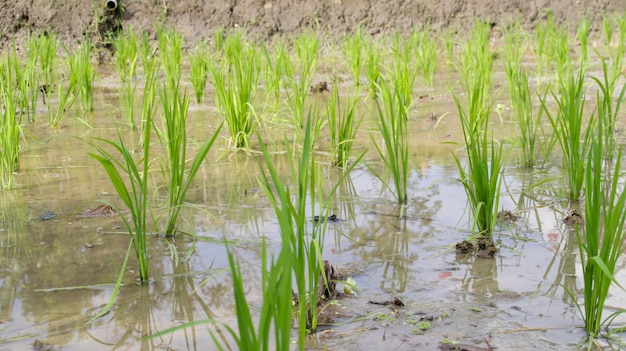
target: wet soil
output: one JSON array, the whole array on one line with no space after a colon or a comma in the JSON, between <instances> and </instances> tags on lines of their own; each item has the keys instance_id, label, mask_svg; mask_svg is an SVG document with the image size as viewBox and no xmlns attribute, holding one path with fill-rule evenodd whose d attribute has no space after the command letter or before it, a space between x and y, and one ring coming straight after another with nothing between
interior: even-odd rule
<instances>
[{"instance_id":1,"label":"wet soil","mask_svg":"<svg viewBox=\"0 0 626 351\"><path fill-rule=\"evenodd\" d=\"M512 19L519 18L526 29L530 29L534 23L545 20L548 14L553 13L556 24L578 23L582 17L589 18L594 31L600 29L602 16L626 11L626 3L622 1L596 0L547 0L527 1L511 0L493 1L471 0L418 0L408 1L398 0L368 1L342 0L275 0L210 1L194 0L176 1L158 0L119 1L120 7L114 11L106 10L105 1L82 0L62 1L32 0L3 1L0 13L0 44L7 45L15 39L18 47L29 33L40 33L44 31L54 31L59 33L65 44L71 47L87 35L92 38L92 42L106 44L106 37L131 26L140 33L145 32L154 34L156 24L174 27L188 39L188 43L212 38L217 29L223 29L229 32L238 29L244 29L246 33L264 40L280 35L292 35L304 29L311 29L335 39L342 33L352 33L357 26L362 26L366 34L373 35L395 32L405 33L417 28L429 27L437 31L453 28L463 32L470 28L476 18L491 21L497 31Z\"/></svg>"}]
</instances>

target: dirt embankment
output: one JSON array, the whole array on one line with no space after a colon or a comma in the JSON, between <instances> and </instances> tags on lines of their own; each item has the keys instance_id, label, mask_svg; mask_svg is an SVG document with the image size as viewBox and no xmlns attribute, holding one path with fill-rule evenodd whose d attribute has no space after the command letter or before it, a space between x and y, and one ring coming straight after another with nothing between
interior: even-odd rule
<instances>
[{"instance_id":1,"label":"dirt embankment","mask_svg":"<svg viewBox=\"0 0 626 351\"><path fill-rule=\"evenodd\" d=\"M60 1L38 0L3 0L0 15L0 44L5 48L14 38L19 47L29 32L39 33L45 30L58 32L65 44L71 45L87 34L97 41L104 33L132 26L136 31L153 33L156 24L161 23L174 27L190 41L211 37L217 27L228 31L237 28L242 28L262 39L270 38L275 35L289 35L307 27L336 35L352 31L356 26L361 25L366 33L373 34L397 31L403 32L428 25L435 30L451 27L468 28L476 18L492 21L496 27L506 24L511 18L519 18L527 29L535 22L542 20L550 10L557 23L576 22L585 15L598 29L602 16L617 13L623 13L626 9L626 1L592 0L505 0L494 1L474 0L246 0L178 0L118 0L123 12L114 13L106 10L105 0L68 0Z\"/></svg>"}]
</instances>

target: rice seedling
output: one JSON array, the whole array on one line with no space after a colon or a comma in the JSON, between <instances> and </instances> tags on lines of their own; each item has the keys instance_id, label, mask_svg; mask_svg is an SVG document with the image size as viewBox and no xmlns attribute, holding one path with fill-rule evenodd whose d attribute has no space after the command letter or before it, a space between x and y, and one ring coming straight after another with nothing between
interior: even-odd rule
<instances>
[{"instance_id":1,"label":"rice seedling","mask_svg":"<svg viewBox=\"0 0 626 351\"><path fill-rule=\"evenodd\" d=\"M21 118L16 114L16 110L14 84L17 66L17 57L11 53L6 53L0 62L0 96L2 103L3 110L0 110L0 180L2 189L11 189L13 186L13 173L19 170L19 155L20 147L19 142L21 131Z\"/></svg>"},{"instance_id":2,"label":"rice seedling","mask_svg":"<svg viewBox=\"0 0 626 351\"><path fill-rule=\"evenodd\" d=\"M377 92L377 87L380 82L381 77L380 48L380 44L377 42L372 40L367 42L366 40L364 54L365 52L365 74L368 81L368 86L369 96L373 98Z\"/></svg>"},{"instance_id":3,"label":"rice seedling","mask_svg":"<svg viewBox=\"0 0 626 351\"><path fill-rule=\"evenodd\" d=\"M72 74L69 79L66 86L60 81L56 86L57 94L56 109L50 101L48 97L48 123L50 127L55 128L64 121L78 96L76 93L76 75Z\"/></svg>"},{"instance_id":4,"label":"rice seedling","mask_svg":"<svg viewBox=\"0 0 626 351\"><path fill-rule=\"evenodd\" d=\"M199 169L221 130L222 123L209 139L204 142L193 159L191 166L187 168L187 141L186 126L189 98L187 94L180 95L178 86L170 86L167 83L161 91L160 97L163 113L161 128L154 126L161 143L167 147L167 158L162 170L168 182L166 206L168 213L165 236L174 236L187 191L192 184Z\"/></svg>"},{"instance_id":5,"label":"rice seedling","mask_svg":"<svg viewBox=\"0 0 626 351\"><path fill-rule=\"evenodd\" d=\"M597 84L599 88L597 95L596 115L597 119L602 120L602 124L604 128L600 137L604 137L603 141L605 156L609 161L613 159L616 144L618 136L617 129L618 116L624 96L626 92L626 85L623 85L617 98L614 98L613 92L615 92L616 84L622 73L612 71L606 61L602 59L603 74L601 79L596 77L591 77Z\"/></svg>"},{"instance_id":6,"label":"rice seedling","mask_svg":"<svg viewBox=\"0 0 626 351\"><path fill-rule=\"evenodd\" d=\"M580 44L581 49L580 50L580 66L584 66L587 63L588 57L589 35L591 30L591 23L587 18L583 18L580 22L576 33L576 37Z\"/></svg>"},{"instance_id":7,"label":"rice seedling","mask_svg":"<svg viewBox=\"0 0 626 351\"><path fill-rule=\"evenodd\" d=\"M190 75L190 80L192 84L196 103L201 103L206 85L209 67L208 61L209 57L209 51L205 44L201 43L195 47L194 51L189 55Z\"/></svg>"},{"instance_id":8,"label":"rice seedling","mask_svg":"<svg viewBox=\"0 0 626 351\"><path fill-rule=\"evenodd\" d=\"M623 67L622 63L626 52L626 13L617 17L618 39L617 46L612 56L612 60L613 64L612 66L612 70L616 75L619 72L623 72Z\"/></svg>"},{"instance_id":9,"label":"rice seedling","mask_svg":"<svg viewBox=\"0 0 626 351\"><path fill-rule=\"evenodd\" d=\"M548 108L545 97L540 99L552 127L554 135L563 153L563 165L567 174L568 186L568 197L572 200L577 200L581 197L584 180L584 173L579 170L584 168L590 152L591 142L593 138L593 128L584 128L584 108L586 95L583 89L584 72L581 68L578 74L569 76L566 82L560 82L558 92L551 92L557 106L557 112L551 112ZM593 121L593 117L587 122L590 126Z\"/></svg>"},{"instance_id":10,"label":"rice seedling","mask_svg":"<svg viewBox=\"0 0 626 351\"><path fill-rule=\"evenodd\" d=\"M274 110L278 110L281 100L281 82L283 75L283 69L287 55L284 41L280 38L273 40L271 50L267 45L263 45L262 50L264 61L264 65L263 69L264 77L263 77L266 93L266 105Z\"/></svg>"},{"instance_id":11,"label":"rice seedling","mask_svg":"<svg viewBox=\"0 0 626 351\"><path fill-rule=\"evenodd\" d=\"M224 45L225 49L225 58L220 62L212 62L209 67L215 89L216 103L219 113L224 117L233 142L236 148L249 148L250 142L250 137L255 130L259 123L254 111L252 104L260 76L260 67L256 50L252 47L243 45L241 34L228 37Z\"/></svg>"},{"instance_id":12,"label":"rice seedling","mask_svg":"<svg viewBox=\"0 0 626 351\"><path fill-rule=\"evenodd\" d=\"M572 61L570 53L570 43L569 30L564 29L555 30L552 42L553 56L553 60L555 64L556 78L557 82L563 81L572 74Z\"/></svg>"},{"instance_id":13,"label":"rice seedling","mask_svg":"<svg viewBox=\"0 0 626 351\"><path fill-rule=\"evenodd\" d=\"M52 86L55 81L54 63L57 56L58 46L58 40L55 33L44 32L38 36L32 41L29 44L29 50L33 50L37 53L41 72L41 77L43 78L40 83L46 86ZM30 44L34 46L34 48L30 48Z\"/></svg>"},{"instance_id":14,"label":"rice seedling","mask_svg":"<svg viewBox=\"0 0 626 351\"><path fill-rule=\"evenodd\" d=\"M388 83L382 80L378 88L379 94L376 100L376 105L378 114L377 125L383 141L379 144L371 133L370 136L375 145L377 151L383 162L386 171L390 172L393 186L386 184L386 187L390 189L393 195L401 206L400 216L403 217L404 213L404 208L408 202L408 196L407 191L409 167L408 162L407 109L400 89L397 85L402 84L393 79L393 83ZM372 170L376 177L383 182L382 173Z\"/></svg>"},{"instance_id":15,"label":"rice seedling","mask_svg":"<svg viewBox=\"0 0 626 351\"><path fill-rule=\"evenodd\" d=\"M417 74L417 70L412 66L413 47L411 41L405 41L400 35L396 35L393 40L391 49L393 53L393 60L388 70L394 85L394 94L398 94L400 105L399 113L406 119L408 119L410 110L413 106L413 96Z\"/></svg>"},{"instance_id":16,"label":"rice seedling","mask_svg":"<svg viewBox=\"0 0 626 351\"><path fill-rule=\"evenodd\" d=\"M352 97L345 102L344 108L342 108L342 102L339 95L339 89L335 83L332 88L332 95L326 106L326 111L328 118L328 124L330 132L330 140L332 152L334 159L333 164L341 168L345 168L348 164L351 151L360 125L363 119L356 116L356 107L360 97L358 89Z\"/></svg>"},{"instance_id":17,"label":"rice seedling","mask_svg":"<svg viewBox=\"0 0 626 351\"><path fill-rule=\"evenodd\" d=\"M175 30L167 30L163 28L159 28L157 32L159 55L169 86L177 86L178 82L180 81L181 73L182 51L183 39L182 35Z\"/></svg>"},{"instance_id":18,"label":"rice seedling","mask_svg":"<svg viewBox=\"0 0 626 351\"><path fill-rule=\"evenodd\" d=\"M534 99L532 94L527 71L522 65L521 59L526 49L527 35L523 32L520 22L518 21L510 27L504 30L504 57L505 55L504 67L507 79L512 110L516 117L520 131L519 137L519 141L522 148L522 164L526 167L533 167L535 164L535 159L536 145L539 137L538 133L541 126L541 118L543 114L543 109L539 109L538 113L534 113L533 108Z\"/></svg>"},{"instance_id":19,"label":"rice seedling","mask_svg":"<svg viewBox=\"0 0 626 351\"><path fill-rule=\"evenodd\" d=\"M147 223L148 193L148 183L150 160L150 144L151 128L145 127L142 132L143 144L141 151L141 159L136 162L134 158L134 152L127 147L118 133L118 142L105 139L94 139L104 145L91 144L97 152L88 154L102 165L121 199L130 211L130 221L124 213L118 211L131 238L131 243L139 265L139 272L141 283L148 282L149 276L148 263L149 253L146 239L148 234ZM145 119L146 126L151 126L154 114L153 104L155 96L154 86L156 79L156 73L154 68L149 68L146 73L144 95L144 104L142 114ZM106 150L105 146L112 147L114 151L110 152ZM117 156L121 156L121 162Z\"/></svg>"},{"instance_id":20,"label":"rice seedling","mask_svg":"<svg viewBox=\"0 0 626 351\"><path fill-rule=\"evenodd\" d=\"M16 59L18 56L16 47L13 44L13 53L8 57L14 66L13 71L15 75L16 88L18 93L16 97L20 115L26 114L29 122L33 122L36 110L37 100L40 89L38 82L37 56L28 50L24 64L19 63L21 60ZM33 39L29 38L29 42Z\"/></svg>"},{"instance_id":21,"label":"rice seedling","mask_svg":"<svg viewBox=\"0 0 626 351\"><path fill-rule=\"evenodd\" d=\"M138 40L136 32L134 31L132 27L128 27L123 35L117 36L113 44L115 51L115 58L113 64L123 84L126 83L135 77L139 52L138 51Z\"/></svg>"},{"instance_id":22,"label":"rice seedling","mask_svg":"<svg viewBox=\"0 0 626 351\"><path fill-rule=\"evenodd\" d=\"M305 109L305 102L311 86L313 77L317 69L317 59L319 47L319 39L312 33L303 33L295 37L293 41L296 53L296 62L290 59L284 61L284 85L287 92L287 96L291 114L291 122L295 130L303 128Z\"/></svg>"},{"instance_id":23,"label":"rice seedling","mask_svg":"<svg viewBox=\"0 0 626 351\"><path fill-rule=\"evenodd\" d=\"M361 71L363 63L363 53L365 45L365 39L360 26L356 27L354 35L345 37L343 43L343 54L353 77L354 86L359 86L360 82Z\"/></svg>"},{"instance_id":24,"label":"rice seedling","mask_svg":"<svg viewBox=\"0 0 626 351\"><path fill-rule=\"evenodd\" d=\"M445 50L446 56L448 63L454 63L454 50L456 43L456 30L449 28L443 32L443 37L440 39L443 43Z\"/></svg>"},{"instance_id":25,"label":"rice seedling","mask_svg":"<svg viewBox=\"0 0 626 351\"><path fill-rule=\"evenodd\" d=\"M462 74L468 97L468 109L464 108L455 94L454 99L460 115L465 144L466 158L465 167L458 157L454 154L455 161L460 173L460 181L467 195L476 230L479 238L485 238L492 241L492 235L496 224L502 175L505 157L502 144L496 142L489 132L489 118L493 104L491 88L492 57L488 45L488 38L489 28L487 23L476 23L471 37L464 47Z\"/></svg>"},{"instance_id":26,"label":"rice seedling","mask_svg":"<svg viewBox=\"0 0 626 351\"><path fill-rule=\"evenodd\" d=\"M615 278L617 264L626 248L623 242L626 238L624 230L626 219L626 193L620 183L622 153L620 148L613 167L605 167L603 162L605 152L604 137L599 136L605 131L602 118L597 118L597 137L592 140L589 154L584 171L585 195L585 213L584 230L577 229L584 284L583 296L584 311L577 305L585 324L585 328L588 334L588 349L592 349L596 338L600 335L602 326L609 327L616 317L626 311L621 309L603 318L606 299L609 293L610 286L614 284L623 289L619 282ZM604 174L605 168L609 174Z\"/></svg>"},{"instance_id":27,"label":"rice seedling","mask_svg":"<svg viewBox=\"0 0 626 351\"><path fill-rule=\"evenodd\" d=\"M414 32L411 37L412 37L414 48L416 64L420 71L428 87L433 87L433 79L436 69L438 60L437 53L437 47L438 43L431 37L429 28L426 28L418 32Z\"/></svg>"},{"instance_id":28,"label":"rice seedling","mask_svg":"<svg viewBox=\"0 0 626 351\"><path fill-rule=\"evenodd\" d=\"M81 107L83 111L91 112L94 109L93 104L93 83L96 74L95 69L91 64L90 60L91 52L91 44L89 39L85 38L77 50L73 53L68 53L69 64L72 78L74 76L75 82L76 94L80 97Z\"/></svg>"},{"instance_id":29,"label":"rice seedling","mask_svg":"<svg viewBox=\"0 0 626 351\"><path fill-rule=\"evenodd\" d=\"M307 216L315 217L317 207L321 207L319 217L324 218L328 216L325 209L329 208L329 201L339 185L351 171L360 158L344 172L343 176L330 192L327 201L322 200L321 170L316 163L313 151L314 140L310 113L304 129L304 136L300 154L296 159L287 153L291 174L291 184L293 184L295 195L291 194L290 188L280 177L272 161L271 156L261 138L261 147L266 165L261 165L262 173L259 182L274 209L279 222L283 248L290 245L291 267L297 289L298 348L303 350L306 332L315 332L317 328L318 305L322 298L318 292L327 290L329 283L326 279L324 264L322 256L326 221L313 226L310 232L307 223ZM325 277L321 282L320 277Z\"/></svg>"}]
</instances>

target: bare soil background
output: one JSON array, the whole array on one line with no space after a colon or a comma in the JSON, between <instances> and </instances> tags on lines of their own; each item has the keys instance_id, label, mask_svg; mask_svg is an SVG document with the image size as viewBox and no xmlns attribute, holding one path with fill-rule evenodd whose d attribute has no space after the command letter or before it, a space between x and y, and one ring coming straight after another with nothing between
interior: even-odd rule
<instances>
[{"instance_id":1,"label":"bare soil background","mask_svg":"<svg viewBox=\"0 0 626 351\"><path fill-rule=\"evenodd\" d=\"M359 23L368 34L375 35L380 33L405 32L428 26L436 31L451 27L463 31L471 26L475 18L491 21L496 29L519 17L525 28L530 29L533 24L546 18L551 11L557 24L577 24L583 16L591 21L595 32L600 28L602 16L625 12L626 0L498 0L494 1L476 0L247 0L177 0L119 0L118 12L106 10L105 0L1 0L0 5L0 44L3 48L15 41L19 48L29 33L56 32L67 46L71 47L85 35L89 35L95 43L101 42L104 34L121 30L131 25L138 32L154 33L155 26L160 23L174 27L185 36L188 44L200 39L211 38L217 27L229 31L240 28L262 40L266 40L276 35L291 35L305 28L311 28L322 33L328 33L333 37L352 32Z\"/></svg>"}]
</instances>

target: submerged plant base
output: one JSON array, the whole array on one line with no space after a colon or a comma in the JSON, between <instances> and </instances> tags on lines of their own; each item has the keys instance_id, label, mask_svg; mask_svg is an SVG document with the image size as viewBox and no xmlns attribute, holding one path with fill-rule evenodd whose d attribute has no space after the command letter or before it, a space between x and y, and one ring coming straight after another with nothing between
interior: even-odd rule
<instances>
[{"instance_id":1,"label":"submerged plant base","mask_svg":"<svg viewBox=\"0 0 626 351\"><path fill-rule=\"evenodd\" d=\"M492 239L483 236L479 236L474 243L467 240L464 240L456 244L456 253L459 255L467 255L471 253L475 254L476 257L487 258L493 257L498 250L495 245Z\"/></svg>"}]
</instances>

